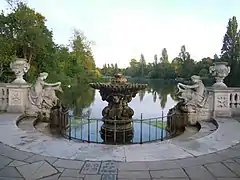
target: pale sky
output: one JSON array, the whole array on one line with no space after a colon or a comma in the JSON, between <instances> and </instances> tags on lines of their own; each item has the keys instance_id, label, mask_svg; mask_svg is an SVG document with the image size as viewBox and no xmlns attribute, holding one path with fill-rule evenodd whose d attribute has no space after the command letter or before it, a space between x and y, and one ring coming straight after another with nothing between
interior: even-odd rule
<instances>
[{"instance_id":1,"label":"pale sky","mask_svg":"<svg viewBox=\"0 0 240 180\"><path fill-rule=\"evenodd\" d=\"M28 0L29 6L46 16L48 28L53 30L54 38L55 42L59 44L68 44L74 28L82 30L89 40L95 41L95 45L92 48L96 63L99 68L105 63L118 63L120 68L129 65L130 59L135 58L139 60L141 52L143 53L147 62L153 61L154 54L158 54L159 57L163 48L167 48L170 60L178 55L181 45L185 45L188 52L189 51L193 59L198 60L208 56L213 57L214 53L219 54L222 46L222 41L229 18L233 16L240 18L240 0ZM0 0L0 9L5 9L6 7L4 0Z\"/></svg>"}]
</instances>

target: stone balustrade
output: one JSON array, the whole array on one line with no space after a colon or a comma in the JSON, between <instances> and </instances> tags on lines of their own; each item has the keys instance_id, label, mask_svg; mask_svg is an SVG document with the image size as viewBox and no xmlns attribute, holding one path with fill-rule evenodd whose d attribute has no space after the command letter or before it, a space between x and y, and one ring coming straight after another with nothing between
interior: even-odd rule
<instances>
[{"instance_id":1,"label":"stone balustrade","mask_svg":"<svg viewBox=\"0 0 240 180\"><path fill-rule=\"evenodd\" d=\"M230 98L229 100L230 104L229 104L231 108L232 109L236 109L240 108L240 88L227 88L232 91L230 93Z\"/></svg>"},{"instance_id":2,"label":"stone balustrade","mask_svg":"<svg viewBox=\"0 0 240 180\"><path fill-rule=\"evenodd\" d=\"M240 88L233 87L229 87L225 89L220 90L212 88L213 87L208 87L207 89L211 98L209 102L210 109L211 109L215 112L220 111L224 111L224 108L226 112L230 111L233 115L237 115L238 110L240 115ZM12 93L12 90L17 88L20 92L24 91L24 93L20 93L25 97L21 97L22 99L23 104L19 103L22 105L26 104L28 100L28 96L27 94L29 90L30 86L30 85L27 84L23 85L16 85L9 83L0 83L0 111L5 111L12 112L13 110L8 109L9 105L9 102L13 99L16 101L18 100L16 98L14 99L15 95ZM24 108L17 110L20 112L24 112L26 108L22 107ZM229 116L231 115L226 115Z\"/></svg>"}]
</instances>

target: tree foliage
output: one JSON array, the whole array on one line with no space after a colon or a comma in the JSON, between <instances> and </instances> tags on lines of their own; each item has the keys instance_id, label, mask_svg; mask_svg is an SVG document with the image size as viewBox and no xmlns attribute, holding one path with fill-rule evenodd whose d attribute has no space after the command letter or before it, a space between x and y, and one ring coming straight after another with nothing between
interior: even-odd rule
<instances>
[{"instance_id":1,"label":"tree foliage","mask_svg":"<svg viewBox=\"0 0 240 180\"><path fill-rule=\"evenodd\" d=\"M157 54L154 55L152 62L147 64L143 54L141 54L139 60L133 59L132 58L129 64L129 67L121 70L125 75L138 78L141 77L153 79L175 79L182 78L186 79L190 78L194 74L200 75L205 78L209 78L210 76L208 69L212 65L213 59L209 58L203 58L201 61L197 62L192 59L189 52L186 49L184 44L180 49L179 55L170 62L169 61L167 50L166 47L162 49L159 61L157 59ZM113 75L115 71L110 65L107 69L105 64L101 70L102 74Z\"/></svg>"},{"instance_id":2,"label":"tree foliage","mask_svg":"<svg viewBox=\"0 0 240 180\"><path fill-rule=\"evenodd\" d=\"M231 68L231 71L229 75L226 79L228 85L233 86L238 85L240 84L237 79L240 74L239 71L240 65L239 60L240 62L240 32L238 29L238 24L237 20L235 16L234 15L231 19L230 17L228 24L226 33L223 40L223 45L221 51L221 60L224 61L228 62Z\"/></svg>"},{"instance_id":3,"label":"tree foliage","mask_svg":"<svg viewBox=\"0 0 240 180\"><path fill-rule=\"evenodd\" d=\"M53 42L53 34L46 26L46 20L43 15L28 7L27 4L20 1L12 0L8 0L10 7L10 12L2 11L0 18L0 39L1 43L0 50L0 58L1 62L0 67L0 81L10 81L14 76L9 67L10 62L15 60L15 57L25 58L31 66L30 70L27 74L27 79L31 81L35 80L37 75L42 71L46 71L50 73L49 78L54 81L60 80L65 83L73 83L73 80L78 81L75 83L92 81L99 76L99 71L97 70L91 49L92 42L89 41L80 30L74 30L69 46L63 45L58 45Z\"/></svg>"},{"instance_id":4,"label":"tree foliage","mask_svg":"<svg viewBox=\"0 0 240 180\"><path fill-rule=\"evenodd\" d=\"M187 50L186 46L184 45L181 46L178 56L169 61L167 50L166 48L163 48L160 55L159 62L157 59L158 55L156 53L153 57L152 63L147 64L145 58L143 64L143 59L144 55L142 53L139 60L131 59L130 63L128 67L122 70L125 74L129 76L138 78L142 77L152 79L188 79L195 74L200 76L205 79L212 79L209 73L209 67L213 65L213 62L222 61L226 61L230 65L231 71L227 78L225 79L225 83L229 86L240 86L240 82L238 79L240 75L240 31L238 28L238 24L237 20L235 16L229 19L226 33L223 39L223 43L221 51L221 55L214 54L212 58L206 57L202 59L197 61L191 58L191 54ZM105 73L102 71L103 75ZM108 70L111 71L111 69Z\"/></svg>"}]
</instances>

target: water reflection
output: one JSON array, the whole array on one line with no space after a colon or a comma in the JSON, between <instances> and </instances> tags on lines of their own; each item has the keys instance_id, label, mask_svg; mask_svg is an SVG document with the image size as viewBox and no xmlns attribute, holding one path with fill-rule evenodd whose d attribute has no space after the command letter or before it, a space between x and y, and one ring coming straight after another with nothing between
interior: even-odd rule
<instances>
[{"instance_id":1,"label":"water reflection","mask_svg":"<svg viewBox=\"0 0 240 180\"><path fill-rule=\"evenodd\" d=\"M150 81L144 80L145 81L128 80L131 82L141 83L145 83L149 84L149 88L145 90L139 92L137 96L129 103L129 106L133 108L135 112L133 118L140 118L142 112L143 118L156 117L161 116L163 110L165 116L169 109L173 107L177 103L176 92L176 86L173 82L154 80ZM108 104L104 100L103 102L98 90L94 90L90 88L87 84L80 84L70 88L64 87L64 94L61 95L61 99L65 105L69 107L73 110L75 115L78 116L89 114L91 118L102 118L102 109Z\"/></svg>"}]
</instances>

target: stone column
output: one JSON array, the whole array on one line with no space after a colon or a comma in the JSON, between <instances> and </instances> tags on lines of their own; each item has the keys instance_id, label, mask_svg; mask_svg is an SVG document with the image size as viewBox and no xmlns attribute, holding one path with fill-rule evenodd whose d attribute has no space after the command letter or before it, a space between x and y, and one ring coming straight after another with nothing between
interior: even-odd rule
<instances>
[{"instance_id":1,"label":"stone column","mask_svg":"<svg viewBox=\"0 0 240 180\"><path fill-rule=\"evenodd\" d=\"M231 90L227 89L217 90L219 89L214 89L212 90L214 94L213 95L214 99L213 103L213 117L231 117L232 115L230 105L230 94Z\"/></svg>"},{"instance_id":2,"label":"stone column","mask_svg":"<svg viewBox=\"0 0 240 180\"><path fill-rule=\"evenodd\" d=\"M5 86L7 87L9 92L8 101L9 101L8 103L7 112L20 113L25 113L25 112L29 105L28 94L30 87L30 85L26 84L9 84Z\"/></svg>"}]
</instances>

